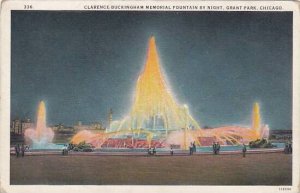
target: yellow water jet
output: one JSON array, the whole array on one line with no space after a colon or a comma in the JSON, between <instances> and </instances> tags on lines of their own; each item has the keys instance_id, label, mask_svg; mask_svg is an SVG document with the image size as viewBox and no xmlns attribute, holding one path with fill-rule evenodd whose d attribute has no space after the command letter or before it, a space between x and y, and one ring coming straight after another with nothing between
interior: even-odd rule
<instances>
[{"instance_id":1,"label":"yellow water jet","mask_svg":"<svg viewBox=\"0 0 300 193\"><path fill-rule=\"evenodd\" d=\"M46 110L44 101L40 101L39 105L38 106L37 116L36 133L38 139L39 139L43 136L42 135L46 129Z\"/></svg>"},{"instance_id":2,"label":"yellow water jet","mask_svg":"<svg viewBox=\"0 0 300 193\"><path fill-rule=\"evenodd\" d=\"M255 102L257 103L254 103L253 107L252 116L252 128L255 132L258 137L260 136L261 121L260 114L260 110L259 103Z\"/></svg>"},{"instance_id":3,"label":"yellow water jet","mask_svg":"<svg viewBox=\"0 0 300 193\"><path fill-rule=\"evenodd\" d=\"M149 41L148 49L147 53L147 57L144 69L138 78L136 86L134 102L131 109L129 117L119 125L118 130L128 129L128 127L137 129L141 128L145 128L149 130L156 130L158 126L157 125L158 120L161 119L163 123L162 127L167 135L169 130L176 130L188 127L188 126L192 127L196 129L200 129L199 124L193 118L190 114L188 110L184 105L180 106L175 100L167 85L161 69L155 39L153 35Z\"/></svg>"}]
</instances>

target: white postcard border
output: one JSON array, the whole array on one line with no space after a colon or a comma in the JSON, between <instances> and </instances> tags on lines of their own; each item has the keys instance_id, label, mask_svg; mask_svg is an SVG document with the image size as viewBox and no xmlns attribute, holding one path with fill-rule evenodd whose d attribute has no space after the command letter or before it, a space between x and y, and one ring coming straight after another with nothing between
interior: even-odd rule
<instances>
[{"instance_id":1,"label":"white postcard border","mask_svg":"<svg viewBox=\"0 0 300 193\"><path fill-rule=\"evenodd\" d=\"M9 192L66 192L66 191L75 192L138 192L142 191L146 193L149 192L198 192L202 191L209 192L230 192L235 191L242 192L282 192L281 187L285 188L289 187L292 189L285 192L299 192L300 182L299 174L300 170L299 154L300 150L300 100L299 96L300 92L300 65L299 61L300 57L300 22L299 7L299 3L291 1L78 1L37 1L33 0L21 1L8 0L2 2L1 7L1 64L0 68L1 78L0 86L1 90L0 107L0 123L1 127L0 134L0 161L1 165L0 172L0 191ZM105 8L85 9L85 5L106 5L110 6L125 5L139 6L137 5L150 6L184 5L213 6L225 6L225 10L185 10L154 9L150 10L130 9L108 9L111 11L119 11L123 10L130 11L219 11L293 11L293 147L294 151L293 156L293 186L180 186L121 186L99 185L95 186L85 185L66 185L62 186L54 185L10 185L9 181L10 163L9 148L10 150L10 135L9 131L10 125L10 76L11 68L10 64L11 60L10 45L10 27L11 23L10 10L24 10L26 5L32 5L33 9L28 10L72 10L99 11L108 10ZM282 10L238 10L226 9L226 6L281 6Z\"/></svg>"}]
</instances>

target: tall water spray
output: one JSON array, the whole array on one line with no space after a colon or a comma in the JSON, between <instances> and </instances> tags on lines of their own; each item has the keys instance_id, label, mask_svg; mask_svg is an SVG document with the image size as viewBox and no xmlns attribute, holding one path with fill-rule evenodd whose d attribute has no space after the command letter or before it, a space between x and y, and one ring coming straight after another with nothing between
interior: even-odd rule
<instances>
[{"instance_id":1,"label":"tall water spray","mask_svg":"<svg viewBox=\"0 0 300 193\"><path fill-rule=\"evenodd\" d=\"M45 102L41 100L38 106L37 112L36 127L34 128L30 128L25 130L25 139L30 141L29 142L31 143L31 147L35 149L49 149L53 148L57 149L58 148L54 143L53 145L52 141L54 137L54 133L52 129L47 127L46 122L46 111Z\"/></svg>"}]
</instances>

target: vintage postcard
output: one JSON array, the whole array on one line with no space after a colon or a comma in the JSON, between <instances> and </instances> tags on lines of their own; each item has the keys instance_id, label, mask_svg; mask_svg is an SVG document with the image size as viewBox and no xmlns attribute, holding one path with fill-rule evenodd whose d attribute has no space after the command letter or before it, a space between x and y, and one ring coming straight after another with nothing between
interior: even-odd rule
<instances>
[{"instance_id":1,"label":"vintage postcard","mask_svg":"<svg viewBox=\"0 0 300 193\"><path fill-rule=\"evenodd\" d=\"M0 180L1 192L133 192L237 192L299 192L299 133L300 102L299 93L300 75L299 58L299 3L291 1L12 1L8 0L1 3L1 146L1 165Z\"/></svg>"}]
</instances>

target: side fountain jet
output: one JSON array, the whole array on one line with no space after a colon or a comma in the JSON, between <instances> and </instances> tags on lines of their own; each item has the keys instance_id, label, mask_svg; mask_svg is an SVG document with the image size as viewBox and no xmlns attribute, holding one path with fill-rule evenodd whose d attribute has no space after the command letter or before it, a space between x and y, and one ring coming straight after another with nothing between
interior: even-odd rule
<instances>
[{"instance_id":1,"label":"side fountain jet","mask_svg":"<svg viewBox=\"0 0 300 193\"><path fill-rule=\"evenodd\" d=\"M58 149L57 145L53 144L52 141L54 137L54 133L52 129L47 127L46 124L46 110L45 103L44 101L40 101L37 112L37 119L36 126L37 127L33 128L26 129L24 135L25 135L25 139L31 143L31 147L34 149L53 149L51 148Z\"/></svg>"}]
</instances>

